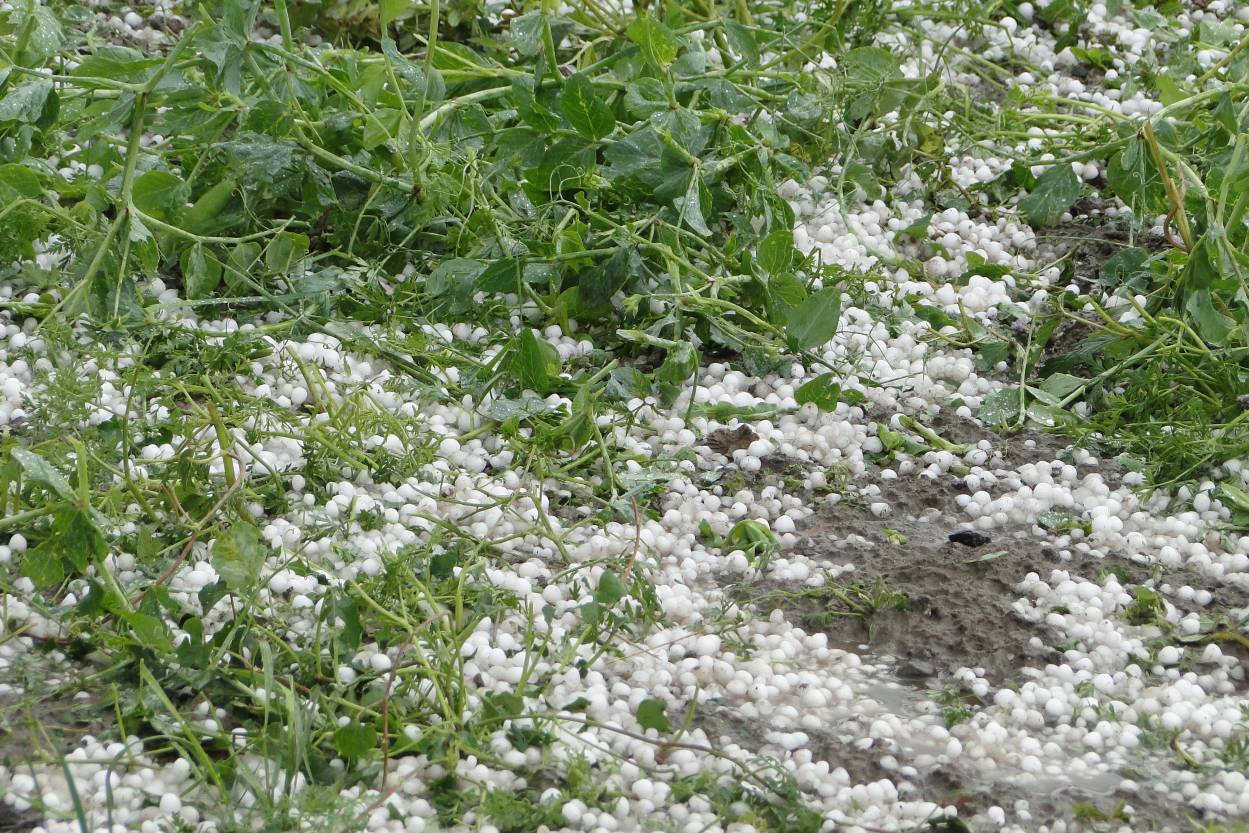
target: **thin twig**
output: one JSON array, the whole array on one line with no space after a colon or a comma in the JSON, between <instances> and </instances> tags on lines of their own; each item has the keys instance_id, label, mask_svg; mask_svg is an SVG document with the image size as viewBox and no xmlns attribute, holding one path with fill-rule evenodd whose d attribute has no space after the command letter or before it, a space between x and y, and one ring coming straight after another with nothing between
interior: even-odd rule
<instances>
[{"instance_id":1,"label":"thin twig","mask_svg":"<svg viewBox=\"0 0 1249 833\"><path fill-rule=\"evenodd\" d=\"M629 584L631 573L639 553L640 545L641 522L639 509L635 497L630 494L630 499L633 511L635 523L635 535L632 552L623 574L622 579L622 585L627 589Z\"/></svg>"}]
</instances>

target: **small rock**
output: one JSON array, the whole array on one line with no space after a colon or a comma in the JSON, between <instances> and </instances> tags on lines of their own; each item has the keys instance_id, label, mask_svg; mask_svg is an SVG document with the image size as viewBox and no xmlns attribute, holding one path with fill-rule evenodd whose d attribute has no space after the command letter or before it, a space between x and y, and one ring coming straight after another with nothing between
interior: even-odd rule
<instances>
[{"instance_id":1,"label":"small rock","mask_svg":"<svg viewBox=\"0 0 1249 833\"><path fill-rule=\"evenodd\" d=\"M990 537L976 530L963 529L949 535L950 542L973 548L983 546L991 541Z\"/></svg>"},{"instance_id":2,"label":"small rock","mask_svg":"<svg viewBox=\"0 0 1249 833\"><path fill-rule=\"evenodd\" d=\"M896 672L899 677L906 679L921 679L930 678L936 676L936 667L930 663L919 660L908 660L897 667Z\"/></svg>"}]
</instances>

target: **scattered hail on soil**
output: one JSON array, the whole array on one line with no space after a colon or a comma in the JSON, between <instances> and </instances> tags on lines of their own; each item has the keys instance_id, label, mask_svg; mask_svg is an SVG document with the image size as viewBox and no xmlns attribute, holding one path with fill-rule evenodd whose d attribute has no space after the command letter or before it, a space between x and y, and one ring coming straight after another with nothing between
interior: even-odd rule
<instances>
[{"instance_id":1,"label":"scattered hail on soil","mask_svg":"<svg viewBox=\"0 0 1249 833\"><path fill-rule=\"evenodd\" d=\"M441 356L471 355L486 366L543 311L512 295L511 330L405 321L334 332L289 333L282 314L243 320L184 303L177 282L151 278L140 289L196 350L242 350L248 359L216 379L236 408L230 427L191 420L217 392L197 389L173 410L160 397L181 384L178 369L149 365L145 344L98 338L81 322L67 337L21 311L41 293L18 272L3 282L0 417L11 448L40 420L57 419L64 433L125 424L124 467L92 477L175 483L193 463L244 494L254 524L209 525L212 506L189 504L186 551L168 554L160 606L127 621L149 641L129 649L136 681L125 687L69 614L105 592L139 598L159 575L148 552L117 547L54 596L21 570L45 530L7 521L0 669L0 829L54 833L260 830L511 831L1007 830L1185 830L1249 817L1249 727L1241 624L1249 613L1249 538L1236 535L1212 480L1180 494L1138 492L1139 475L1043 432L996 433L976 417L1006 387L1005 364L960 346L961 330L911 313L924 308L987 326L1028 319L1055 293L1087 291L1059 284L1069 243L1040 235L1007 203L987 211L934 207L918 173L875 195L836 159L807 182L784 181L798 251L861 275L861 293L844 297L836 334L803 360L753 374L734 356L712 357L668 404L636 395L593 417L599 448L625 498L612 507L593 496L597 455L563 472L515 451L536 434L526 419L578 410L571 396L453 400L458 367L413 353L434 382L414 383L401 364L358 347L373 334ZM1103 78L1118 78L1184 28L1207 22L1232 34L1197 57L1213 67L1242 40L1249 7L1213 0L1178 7L1157 30L1140 25L1130 4L1090 4L1076 40L1061 45L1042 3L988 7L992 22L972 44L957 20L917 5L908 29L883 27L874 42L899 55L904 78L937 71L975 91L984 80L959 68L970 58L1019 69L997 96L1032 90L1138 120L1163 110L1148 88L1092 80L1069 47L1103 49ZM1053 128L1028 127L986 153L986 143L947 141L949 179L964 188L992 181L1040 146ZM158 48L188 25L163 6L100 12L121 41ZM543 323L537 333L564 365L607 362L578 326ZM118 491L116 540L143 540L155 518L142 500ZM51 474L24 457L24 475L72 502L81 484L72 461ZM799 386L833 367L844 400L824 408L796 401ZM167 638L185 677L158 681L144 664ZM1080 182L1104 182L1104 161L1071 162ZM1108 222L1131 212L1109 198L1097 209ZM54 240L37 257L43 269L60 266ZM326 446L362 465L327 464ZM99 176L74 160L59 174ZM828 55L808 69L831 73L838 60ZM1235 460L1219 476L1246 483ZM390 288L421 280L408 269ZM299 744L316 735L320 758Z\"/></svg>"}]
</instances>

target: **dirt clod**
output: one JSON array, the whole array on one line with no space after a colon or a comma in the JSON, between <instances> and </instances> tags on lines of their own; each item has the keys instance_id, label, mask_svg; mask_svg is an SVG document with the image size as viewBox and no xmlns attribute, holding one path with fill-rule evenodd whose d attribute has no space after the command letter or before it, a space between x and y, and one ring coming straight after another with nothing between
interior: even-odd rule
<instances>
[{"instance_id":1,"label":"dirt clod","mask_svg":"<svg viewBox=\"0 0 1249 833\"><path fill-rule=\"evenodd\" d=\"M748 448L759 437L749 425L740 425L736 428L719 428L711 431L706 440L706 444L714 451L725 456L731 456L734 451Z\"/></svg>"}]
</instances>

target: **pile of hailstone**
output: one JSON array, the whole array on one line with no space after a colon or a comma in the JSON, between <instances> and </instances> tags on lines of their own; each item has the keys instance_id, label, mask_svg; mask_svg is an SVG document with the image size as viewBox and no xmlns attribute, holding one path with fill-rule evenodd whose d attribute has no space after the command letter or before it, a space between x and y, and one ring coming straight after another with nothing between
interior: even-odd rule
<instances>
[{"instance_id":1,"label":"pile of hailstone","mask_svg":"<svg viewBox=\"0 0 1249 833\"><path fill-rule=\"evenodd\" d=\"M923 263L928 280L916 280L898 264L921 251L902 231L929 212L917 175L876 201L835 191L835 164L809 183L785 182L799 248L852 270L871 270L869 306L845 306L836 337L816 351L864 401L824 411L796 402L795 389L822 371L795 363L772 375L752 376L730 362L709 363L668 408L650 399L627 402L628 422L603 419L604 444L617 459L672 461L654 517L611 523L568 505L576 489L528 470L475 406L393 384L402 373L327 336L267 340L240 392L273 406L230 436L163 437L168 408L133 403L124 377L132 356L85 353L73 367L53 362L33 320L0 311L0 424L21 423L62 373L94 380L95 398L84 425L124 419L149 440L131 450L135 477L160 477L188 444L219 467L233 454L248 482L282 477L288 499L286 512L252 506L266 554L252 616L293 647L314 645L328 595L384 573L389 553L431 542L447 524L490 546L494 554L479 580L511 603L477 625L459 647L470 715L530 677L547 681L524 709L549 719L518 718L491 735L488 761L465 754L452 772L420 753L390 759L386 780L345 789L336 799L335 829L401 833L441 830L435 784L449 774L480 792L532 790L562 831L757 831L744 799L767 791L744 773L784 775L825 830L912 831L941 816L960 816L976 830L1076 830L1048 815L1071 796L1123 802L1105 828L1138 830L1191 817L1219 821L1249 816L1249 787L1228 753L1246 741L1245 674L1237 655L1217 642L1156 644L1163 622L1183 636L1200 634L1216 597L1249 593L1249 537L1218 539L1207 532L1231 516L1208 485L1180 496L1192 509L1167 515L1168 494L1145 500L1087 451L1032 459L1007 465L992 437L957 452L936 449L878 468L880 415L947 413L964 421L1004 383L965 350L939 346L926 322L887 320L905 302L996 321L1005 305L1032 312L1063 287L1026 222L947 209L933 216L926 235L944 251ZM854 502L883 520L900 514L890 493L956 483L961 516L942 523L993 532L1022 529L1057 552L1063 568L1016 575L1014 615L1036 626L1035 664L993 681L972 656L941 674L977 703L969 719L949 725L930 694L900 680L893 657L837 647L777 609L766 615L740 602L732 588L747 580L791 588L820 588L871 565L829 561L804 534L814 516ZM238 756L245 774L225 796L196 774L201 762L156 738L86 736L59 762L0 770L5 810L42 832L98 831L225 831L220 820L312 793L304 777L250 752ZM433 457L415 472L390 479L359 471L315 485L306 477L308 431L323 430L303 406L314 395L340 403L366 400L391 416L361 447L396 458L430 447ZM1126 99L1075 79L1073 60L1025 2L993 34L987 60L1025 60L1049 73L1043 80L1024 72L1014 82L1139 118L1162 107L1140 89ZM62 626L27 578L4 597L0 661L5 703L21 697L21 673L45 667L59 684L75 680L73 662L46 647ZM661 611L657 627L611 652L580 638L608 561L629 555ZM329 671L342 686L389 677L414 663L409 646L366 641ZM173 604L199 615L201 590L218 582L211 539L197 542L167 584ZM1150 48L1153 36L1098 2L1088 22L1127 72ZM966 185L991 180L1034 145L1027 138L993 158L950 142L949 177ZM1125 613L1139 598L1121 574L1101 568L1114 558L1157 569L1158 621L1133 625ZM908 55L904 73L913 77L946 59L931 44L960 39L956 23L934 20L919 48L901 31L879 39ZM699 416L690 404L769 409L772 417L749 421L753 439L726 453L707 442L716 430L740 426ZM187 730L250 750L246 730L231 729L227 708L203 698ZM764 566L743 548L712 545L748 519L771 530L778 550ZM490 358L502 343L480 327L425 327L445 345ZM162 9L106 19L125 38L158 41L174 18ZM704 788L690 793L673 786L701 776L743 788L737 820L726 822ZM969 811L932 783L934 771L1002 798ZM594 794L574 795L537 775L583 763L595 772ZM183 308L178 325L217 340L256 328L230 320L204 320ZM1040 277L1025 291L1010 274L956 283L971 257ZM595 346L576 332L549 327L541 333L565 361L589 355ZM638 716L648 700L659 700L673 726L695 713L673 745ZM130 554L114 554L106 564L122 587L137 592L148 580ZM1249 8L1214 0L1197 13L1243 28ZM500 831L499 822L473 809L451 830ZM1058 511L1087 521L1064 532L1047 532L1039 519ZM0 564L24 557L28 542L19 530L0 546ZM550 731L549 747L517 746L511 728ZM227 625L233 611L219 604L202 617L208 635ZM770 460L798 466L797 479L767 479ZM154 281L150 295L176 303L178 292ZM1232 460L1225 475L1249 485L1249 471ZM260 703L283 693L257 688L239 694ZM1073 163L1084 181L1104 173L1093 163ZM1160 737L1182 739L1182 755L1156 745ZM1149 813L1162 802L1173 808L1170 821ZM412 724L401 732L415 744L423 731ZM0 294L11 299L24 290L10 281ZM308 366L325 382L310 391Z\"/></svg>"}]
</instances>

